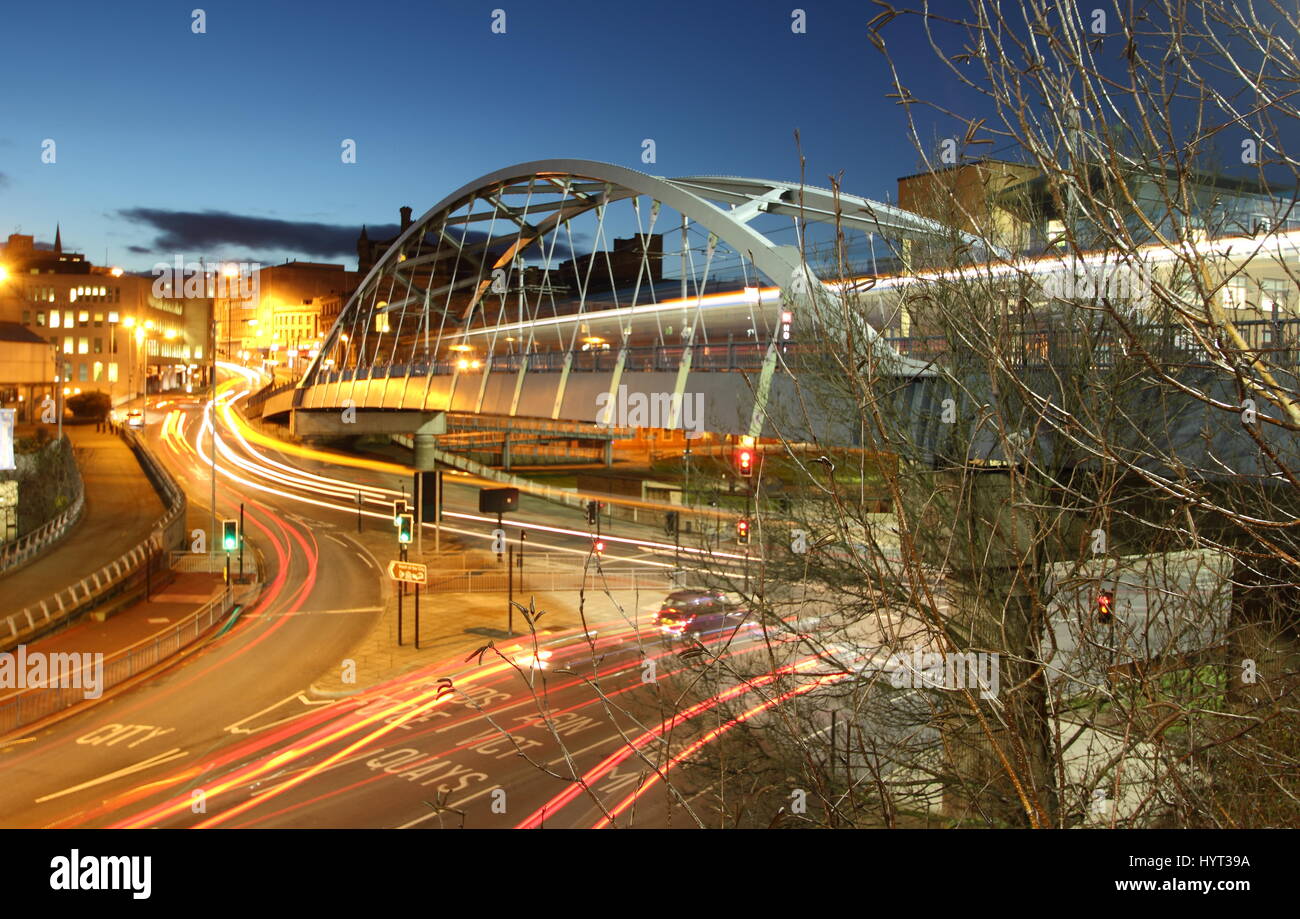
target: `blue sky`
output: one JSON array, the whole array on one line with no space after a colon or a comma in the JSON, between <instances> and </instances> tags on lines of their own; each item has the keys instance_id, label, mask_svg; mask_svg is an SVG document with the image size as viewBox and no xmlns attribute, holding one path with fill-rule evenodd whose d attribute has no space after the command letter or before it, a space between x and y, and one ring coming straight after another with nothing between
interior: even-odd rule
<instances>
[{"instance_id":1,"label":"blue sky","mask_svg":"<svg viewBox=\"0 0 1300 919\"><path fill-rule=\"evenodd\" d=\"M246 216L349 226L393 224L402 203L420 213L463 182L510 163L559 156L605 160L660 174L720 173L798 178L793 129L800 131L813 183L843 169L848 190L883 197L916 163L898 107L884 98L884 64L864 36L874 8L862 3L805 3L808 34L791 33L791 4L728 2L689 3L529 2L217 2L105 4L21 4L6 10L0 105L0 236L20 230L48 242L59 220L65 245L138 271L152 264L160 235L154 225L122 215L134 209L189 212L220 211ZM357 164L339 162L343 138L357 141ZM656 139L657 164L641 164L641 140ZM191 10L203 3L207 33L191 32ZM39 162L44 138L57 141L57 163ZM264 262L312 255L258 248ZM491 33L492 10L506 10L506 34Z\"/></svg>"},{"instance_id":2,"label":"blue sky","mask_svg":"<svg viewBox=\"0 0 1300 919\"><path fill-rule=\"evenodd\" d=\"M140 271L177 251L160 228L168 220L190 230L205 211L311 225L321 232L395 223L398 206L409 203L417 215L467 180L513 163L556 156L604 160L663 175L712 173L798 179L794 129L800 130L811 184L843 171L846 190L882 199L895 193L895 179L918 169L901 108L889 98L885 62L868 41L866 25L879 8L864 2L805 2L807 34L791 32L791 3L726 0L645 3L488 0L484 2L299 2L272 0L19 4L4 12L5 50L0 63L0 237L20 229L48 242L59 220L65 245ZM901 54L912 93L962 107L961 92L918 42L914 54ZM263 262L328 256L262 241L245 250L226 244L188 253L260 258ZM340 163L340 143L347 137L357 141L357 164ZM890 24L894 51L907 52L907 26ZM57 164L40 163L43 139L57 142ZM202 3L207 33L191 32L191 10ZM641 163L641 141L656 140L657 163ZM506 34L493 34L490 27L497 6L506 12Z\"/></svg>"}]
</instances>

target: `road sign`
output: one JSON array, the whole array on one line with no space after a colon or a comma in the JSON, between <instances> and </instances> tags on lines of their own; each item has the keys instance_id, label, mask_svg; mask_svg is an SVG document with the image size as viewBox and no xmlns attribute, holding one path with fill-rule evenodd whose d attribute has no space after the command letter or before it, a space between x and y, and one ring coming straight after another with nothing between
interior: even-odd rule
<instances>
[{"instance_id":1,"label":"road sign","mask_svg":"<svg viewBox=\"0 0 1300 919\"><path fill-rule=\"evenodd\" d=\"M393 560L388 563L388 574L391 580L422 585L427 584L427 566L422 563Z\"/></svg>"},{"instance_id":2,"label":"road sign","mask_svg":"<svg viewBox=\"0 0 1300 919\"><path fill-rule=\"evenodd\" d=\"M515 488L497 488L493 489L481 489L479 496L479 513L495 513L499 514L517 510L519 502L519 490Z\"/></svg>"}]
</instances>

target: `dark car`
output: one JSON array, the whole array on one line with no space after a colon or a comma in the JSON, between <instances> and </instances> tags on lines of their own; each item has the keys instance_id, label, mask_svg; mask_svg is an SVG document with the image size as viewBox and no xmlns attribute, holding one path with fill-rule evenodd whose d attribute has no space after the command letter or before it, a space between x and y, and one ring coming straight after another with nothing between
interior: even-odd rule
<instances>
[{"instance_id":1,"label":"dark car","mask_svg":"<svg viewBox=\"0 0 1300 919\"><path fill-rule=\"evenodd\" d=\"M676 590L667 596L656 616L655 623L660 630L672 636L679 636L685 633L699 633L734 627L748 614L743 605L722 590L701 588Z\"/></svg>"}]
</instances>

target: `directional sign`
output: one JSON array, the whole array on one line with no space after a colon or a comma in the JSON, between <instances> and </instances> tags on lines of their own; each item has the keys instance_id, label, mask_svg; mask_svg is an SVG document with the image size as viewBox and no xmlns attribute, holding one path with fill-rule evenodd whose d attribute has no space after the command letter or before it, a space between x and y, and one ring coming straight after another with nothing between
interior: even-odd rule
<instances>
[{"instance_id":1,"label":"directional sign","mask_svg":"<svg viewBox=\"0 0 1300 919\"><path fill-rule=\"evenodd\" d=\"M393 560L388 563L388 575L392 580L423 585L427 583L427 566L422 563Z\"/></svg>"}]
</instances>

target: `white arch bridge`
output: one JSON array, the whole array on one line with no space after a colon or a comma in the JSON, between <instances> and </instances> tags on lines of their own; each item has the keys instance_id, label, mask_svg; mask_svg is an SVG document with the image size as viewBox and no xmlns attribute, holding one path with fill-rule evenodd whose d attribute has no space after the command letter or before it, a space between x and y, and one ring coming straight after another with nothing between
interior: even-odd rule
<instances>
[{"instance_id":1,"label":"white arch bridge","mask_svg":"<svg viewBox=\"0 0 1300 919\"><path fill-rule=\"evenodd\" d=\"M265 416L292 414L294 431L305 436L371 432L413 434L417 467L431 466L434 439L449 434L508 432L514 439L609 441L634 426L702 429L713 433L763 435L771 402L780 395L778 363L798 346L800 313L827 288L818 274L841 271L846 258L877 271L896 267L906 240L952 237L940 224L881 202L790 182L717 176L663 179L612 164L575 160L546 160L501 169L456 189L406 228L349 299L296 388L266 398ZM631 403L657 406L648 418L623 417L620 410ZM341 409L350 407L354 427L343 427ZM902 368L923 366L899 356Z\"/></svg>"}]
</instances>

